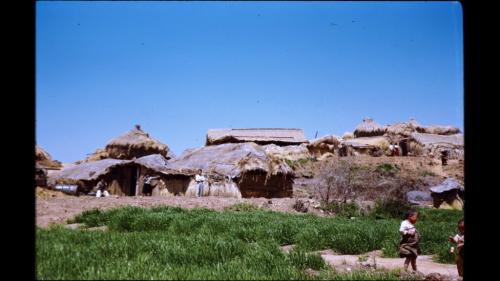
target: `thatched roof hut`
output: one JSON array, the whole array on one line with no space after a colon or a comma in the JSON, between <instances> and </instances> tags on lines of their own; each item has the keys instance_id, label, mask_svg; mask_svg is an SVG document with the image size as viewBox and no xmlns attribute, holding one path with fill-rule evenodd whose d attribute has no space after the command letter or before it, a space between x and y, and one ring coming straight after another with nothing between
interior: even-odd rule
<instances>
[{"instance_id":1,"label":"thatched roof hut","mask_svg":"<svg viewBox=\"0 0 500 281\"><path fill-rule=\"evenodd\" d=\"M433 200L433 204L435 208L450 209L463 209L464 191L464 187L458 181L453 178L448 178L440 184L435 186L430 189Z\"/></svg>"},{"instance_id":2,"label":"thatched roof hut","mask_svg":"<svg viewBox=\"0 0 500 281\"><path fill-rule=\"evenodd\" d=\"M40 147L40 146L36 145L35 148L35 158L36 164L39 168L44 169L59 169L62 167L62 163L58 161L53 160L50 154Z\"/></svg>"},{"instance_id":3,"label":"thatched roof hut","mask_svg":"<svg viewBox=\"0 0 500 281\"><path fill-rule=\"evenodd\" d=\"M138 124L134 129L112 140L107 144L105 149L110 158L121 159L133 159L152 154L160 154L169 159L173 157L172 153L167 145L153 138L147 133L142 130Z\"/></svg>"},{"instance_id":4,"label":"thatched roof hut","mask_svg":"<svg viewBox=\"0 0 500 281\"><path fill-rule=\"evenodd\" d=\"M361 123L356 127L354 131L354 135L356 138L363 137L381 136L385 133L385 129L371 118L364 118L362 123Z\"/></svg>"},{"instance_id":5,"label":"thatched roof hut","mask_svg":"<svg viewBox=\"0 0 500 281\"><path fill-rule=\"evenodd\" d=\"M448 135L443 135L420 133L412 133L408 139L409 147L410 151L414 152L415 155L428 155L432 154L438 156L440 152L445 150L449 152L449 159L459 159L463 157L464 141L462 134Z\"/></svg>"},{"instance_id":6,"label":"thatched roof hut","mask_svg":"<svg viewBox=\"0 0 500 281\"><path fill-rule=\"evenodd\" d=\"M211 178L214 179L221 188L226 185L236 184L242 197L287 197L292 195L293 171L285 162L279 159L268 156L264 148L254 143L228 143L224 144L207 146L197 149L191 149L186 151L180 156L167 163L168 173L181 175L184 174L190 175L200 169Z\"/></svg>"},{"instance_id":7,"label":"thatched roof hut","mask_svg":"<svg viewBox=\"0 0 500 281\"><path fill-rule=\"evenodd\" d=\"M258 129L212 129L208 130L206 140L206 146L227 143L235 143L252 142L263 145L268 144L274 144L282 146L285 145L299 145L303 143L307 143L307 140L302 129L274 128L262 128Z\"/></svg>"}]
</instances>

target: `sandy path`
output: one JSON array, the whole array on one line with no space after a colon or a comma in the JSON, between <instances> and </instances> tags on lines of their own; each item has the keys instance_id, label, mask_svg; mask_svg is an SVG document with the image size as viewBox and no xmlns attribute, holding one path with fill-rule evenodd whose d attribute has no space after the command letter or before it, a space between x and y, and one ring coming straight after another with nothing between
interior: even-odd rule
<instances>
[{"instance_id":1,"label":"sandy path","mask_svg":"<svg viewBox=\"0 0 500 281\"><path fill-rule=\"evenodd\" d=\"M376 267L391 270L403 267L404 259L400 258L382 258L378 252L374 258L372 253L368 253L369 257L367 261L359 263L359 255L336 255L333 253L320 253L324 260L329 264L339 270L346 270L354 268L366 267L366 265L371 265L376 264ZM436 273L448 276L453 280L457 280L458 276L458 273L455 265L451 264L445 264L437 263L432 260L432 256L424 255L418 257L417 262L417 270L426 275Z\"/></svg>"}]
</instances>

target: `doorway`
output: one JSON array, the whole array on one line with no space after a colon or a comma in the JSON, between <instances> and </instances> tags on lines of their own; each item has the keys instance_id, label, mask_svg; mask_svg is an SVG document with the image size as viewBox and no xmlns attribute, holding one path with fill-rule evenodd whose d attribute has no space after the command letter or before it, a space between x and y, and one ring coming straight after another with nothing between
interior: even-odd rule
<instances>
[{"instance_id":1,"label":"doorway","mask_svg":"<svg viewBox=\"0 0 500 281\"><path fill-rule=\"evenodd\" d=\"M401 146L402 156L408 156L408 151L407 140L401 140L399 143L400 148Z\"/></svg>"}]
</instances>

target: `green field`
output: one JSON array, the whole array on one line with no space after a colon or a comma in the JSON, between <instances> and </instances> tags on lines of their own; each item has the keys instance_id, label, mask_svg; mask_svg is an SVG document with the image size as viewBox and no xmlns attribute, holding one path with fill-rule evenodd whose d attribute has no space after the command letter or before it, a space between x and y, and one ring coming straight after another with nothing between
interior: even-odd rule
<instances>
[{"instance_id":1,"label":"green field","mask_svg":"<svg viewBox=\"0 0 500 281\"><path fill-rule=\"evenodd\" d=\"M36 271L38 279L284 279L393 280L398 278L398 272L356 272L349 274L336 273L325 264L320 256L308 253L316 250L331 249L343 254L359 254L382 248L384 255L392 257L397 256L399 238L398 230L401 219L391 218L360 217L353 219L340 217L332 218L323 218L312 215L297 215L252 209L245 206L222 212L204 209L189 210L172 207L162 207L147 209L132 207L115 209L104 212L97 210L88 211L75 218L75 222L84 223L89 227L107 225L110 231L69 230L59 226L46 229L36 228ZM447 237L456 232L456 223L464 214L458 211L423 209L417 227L423 236L421 247L424 254L436 254L438 261L452 263L454 258L447 253L448 246ZM296 248L289 254L282 253L280 245L296 244ZM309 268L317 271L318 275L310 276L304 271Z\"/></svg>"}]
</instances>

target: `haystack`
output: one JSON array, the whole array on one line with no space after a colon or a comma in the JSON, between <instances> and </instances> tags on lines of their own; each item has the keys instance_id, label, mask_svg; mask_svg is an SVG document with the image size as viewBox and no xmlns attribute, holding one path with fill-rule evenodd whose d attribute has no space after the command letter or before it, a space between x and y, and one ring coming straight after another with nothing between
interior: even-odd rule
<instances>
[{"instance_id":1,"label":"haystack","mask_svg":"<svg viewBox=\"0 0 500 281\"><path fill-rule=\"evenodd\" d=\"M307 143L307 140L302 129L277 128L248 128L246 129L212 129L208 130L206 138L206 146L227 143L237 143L252 142L263 145L270 144L274 144L282 146L291 145L299 145L303 143Z\"/></svg>"},{"instance_id":2,"label":"haystack","mask_svg":"<svg viewBox=\"0 0 500 281\"><path fill-rule=\"evenodd\" d=\"M40 146L36 145L35 148L35 157L36 163L40 168L47 169L59 169L62 167L62 163L58 161L53 160L50 154L40 147Z\"/></svg>"},{"instance_id":3,"label":"haystack","mask_svg":"<svg viewBox=\"0 0 500 281\"><path fill-rule=\"evenodd\" d=\"M154 139L141 129L138 124L134 129L110 141L106 146L106 151L110 158L121 159L133 159L152 154L158 154L162 155L167 159L173 158L173 156L168 146Z\"/></svg>"},{"instance_id":4,"label":"haystack","mask_svg":"<svg viewBox=\"0 0 500 281\"><path fill-rule=\"evenodd\" d=\"M382 136L385 132L384 128L373 120L372 118L364 118L362 123L359 124L354 131L354 136L357 138L362 137Z\"/></svg>"},{"instance_id":5,"label":"haystack","mask_svg":"<svg viewBox=\"0 0 500 281\"><path fill-rule=\"evenodd\" d=\"M409 122L402 122L391 125L388 126L386 130L386 135L392 138L397 138L392 140L395 142L399 141L398 137L400 138L404 138L409 137L412 133L416 132L423 133L425 129L425 127L424 127L418 123L415 119L411 118L410 118Z\"/></svg>"},{"instance_id":6,"label":"haystack","mask_svg":"<svg viewBox=\"0 0 500 281\"><path fill-rule=\"evenodd\" d=\"M292 195L293 171L284 161L274 158L268 156L264 148L254 143L236 143L238 144L226 143L228 144L213 145L185 151L182 155L175 159L168 162L167 169L169 174L181 176L192 177L193 173L200 169L208 176L210 184L204 190L207 195L224 194L224 196L239 197L288 197ZM195 187L193 181L189 181L188 192ZM231 187L237 186L237 190ZM227 190L222 193L221 189Z\"/></svg>"},{"instance_id":7,"label":"haystack","mask_svg":"<svg viewBox=\"0 0 500 281\"><path fill-rule=\"evenodd\" d=\"M96 161L105 159L110 158L109 154L106 150L99 148L98 149L97 149L93 153L89 154L89 156L83 160L76 161L75 164L79 164L84 163Z\"/></svg>"},{"instance_id":8,"label":"haystack","mask_svg":"<svg viewBox=\"0 0 500 281\"><path fill-rule=\"evenodd\" d=\"M325 136L311 140L307 146L311 154L312 154L319 157L320 156L326 153L330 153L335 154L335 151L339 148L340 142L340 138L334 135L327 135Z\"/></svg>"}]
</instances>

